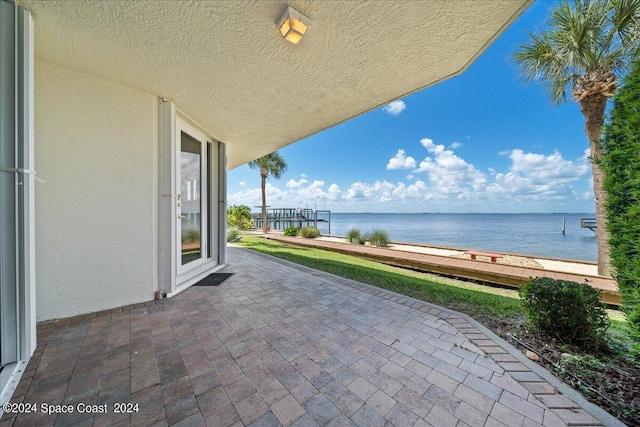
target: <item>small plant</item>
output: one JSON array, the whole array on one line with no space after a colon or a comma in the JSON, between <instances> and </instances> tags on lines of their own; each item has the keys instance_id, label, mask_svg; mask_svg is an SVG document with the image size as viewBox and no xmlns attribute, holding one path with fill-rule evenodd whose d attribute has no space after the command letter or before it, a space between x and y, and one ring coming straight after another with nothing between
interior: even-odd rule
<instances>
[{"instance_id":1,"label":"small plant","mask_svg":"<svg viewBox=\"0 0 640 427\"><path fill-rule=\"evenodd\" d=\"M297 227L292 225L292 226L287 227L284 231L284 235L286 236L290 236L292 237L297 235L299 230Z\"/></svg>"},{"instance_id":2,"label":"small plant","mask_svg":"<svg viewBox=\"0 0 640 427\"><path fill-rule=\"evenodd\" d=\"M358 228L353 228L348 231L347 235L347 239L350 243L355 244L364 244L365 241Z\"/></svg>"},{"instance_id":3,"label":"small plant","mask_svg":"<svg viewBox=\"0 0 640 427\"><path fill-rule=\"evenodd\" d=\"M300 229L298 232L299 235L306 238L315 238L319 236L320 232L318 228L313 226L308 226Z\"/></svg>"},{"instance_id":4,"label":"small plant","mask_svg":"<svg viewBox=\"0 0 640 427\"><path fill-rule=\"evenodd\" d=\"M227 242L235 242L239 240L240 240L241 236L239 234L239 230L235 227L230 227L227 231Z\"/></svg>"},{"instance_id":5,"label":"small plant","mask_svg":"<svg viewBox=\"0 0 640 427\"><path fill-rule=\"evenodd\" d=\"M369 241L372 246L383 247L387 247L389 240L388 233L383 230L374 230L365 235L365 240Z\"/></svg>"},{"instance_id":6,"label":"small plant","mask_svg":"<svg viewBox=\"0 0 640 427\"><path fill-rule=\"evenodd\" d=\"M253 227L253 220L251 214L251 207L244 205L231 205L227 211L227 224L230 226L234 226L240 229L248 229Z\"/></svg>"},{"instance_id":7,"label":"small plant","mask_svg":"<svg viewBox=\"0 0 640 427\"><path fill-rule=\"evenodd\" d=\"M188 229L182 232L181 241L183 243L196 243L200 242L200 231L197 229Z\"/></svg>"},{"instance_id":8,"label":"small plant","mask_svg":"<svg viewBox=\"0 0 640 427\"><path fill-rule=\"evenodd\" d=\"M574 282L557 280L549 278L535 278L521 288L520 293L525 311L531 322L543 332L566 342L578 345L584 345L588 343L597 343L604 337L609 324L605 305L600 300L600 292L588 285Z\"/></svg>"}]
</instances>

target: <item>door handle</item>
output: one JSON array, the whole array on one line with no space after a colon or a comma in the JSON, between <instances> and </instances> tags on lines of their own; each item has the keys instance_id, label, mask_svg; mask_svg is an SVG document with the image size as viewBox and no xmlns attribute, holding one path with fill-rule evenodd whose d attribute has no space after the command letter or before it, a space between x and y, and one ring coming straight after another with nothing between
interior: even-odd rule
<instances>
[{"instance_id":1,"label":"door handle","mask_svg":"<svg viewBox=\"0 0 640 427\"><path fill-rule=\"evenodd\" d=\"M186 216L184 215L179 214L178 216L177 214L177 218L180 219L186 218Z\"/></svg>"}]
</instances>

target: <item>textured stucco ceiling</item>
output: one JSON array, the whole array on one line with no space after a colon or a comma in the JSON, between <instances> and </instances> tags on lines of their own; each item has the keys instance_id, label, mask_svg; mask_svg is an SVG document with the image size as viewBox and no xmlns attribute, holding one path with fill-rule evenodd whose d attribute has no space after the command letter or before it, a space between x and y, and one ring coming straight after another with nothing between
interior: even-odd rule
<instances>
[{"instance_id":1,"label":"textured stucco ceiling","mask_svg":"<svg viewBox=\"0 0 640 427\"><path fill-rule=\"evenodd\" d=\"M533 0L325 1L292 1L288 3L313 20L305 38L297 45L284 41L274 25L288 4L283 1L89 1L17 0L32 13L35 22L36 56L43 60L139 89L169 99L228 146L228 167L232 168L310 135L463 71Z\"/></svg>"}]
</instances>

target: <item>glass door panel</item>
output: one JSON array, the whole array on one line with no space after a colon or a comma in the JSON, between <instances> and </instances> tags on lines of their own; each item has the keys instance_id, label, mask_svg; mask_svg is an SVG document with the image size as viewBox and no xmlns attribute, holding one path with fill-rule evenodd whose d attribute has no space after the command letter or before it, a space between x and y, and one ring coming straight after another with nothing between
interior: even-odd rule
<instances>
[{"instance_id":1,"label":"glass door panel","mask_svg":"<svg viewBox=\"0 0 640 427\"><path fill-rule=\"evenodd\" d=\"M204 255L203 246L203 236L202 187L201 183L202 175L202 143L181 131L180 170L180 191L178 205L181 245L181 266L197 261L201 261Z\"/></svg>"}]
</instances>

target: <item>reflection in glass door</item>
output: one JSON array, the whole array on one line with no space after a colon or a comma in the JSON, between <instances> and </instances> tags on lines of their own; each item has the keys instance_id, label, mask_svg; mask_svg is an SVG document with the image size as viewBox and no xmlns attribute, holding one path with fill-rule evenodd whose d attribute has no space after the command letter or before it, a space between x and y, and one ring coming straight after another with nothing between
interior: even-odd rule
<instances>
[{"instance_id":1,"label":"reflection in glass door","mask_svg":"<svg viewBox=\"0 0 640 427\"><path fill-rule=\"evenodd\" d=\"M203 188L202 184L203 176L203 148L204 144L184 132L181 132L180 169L180 191L178 195L178 217L180 221L180 228L181 265L191 264L196 265L203 260L205 239L202 238L207 235L203 229L206 223L206 212L203 212Z\"/></svg>"}]
</instances>

